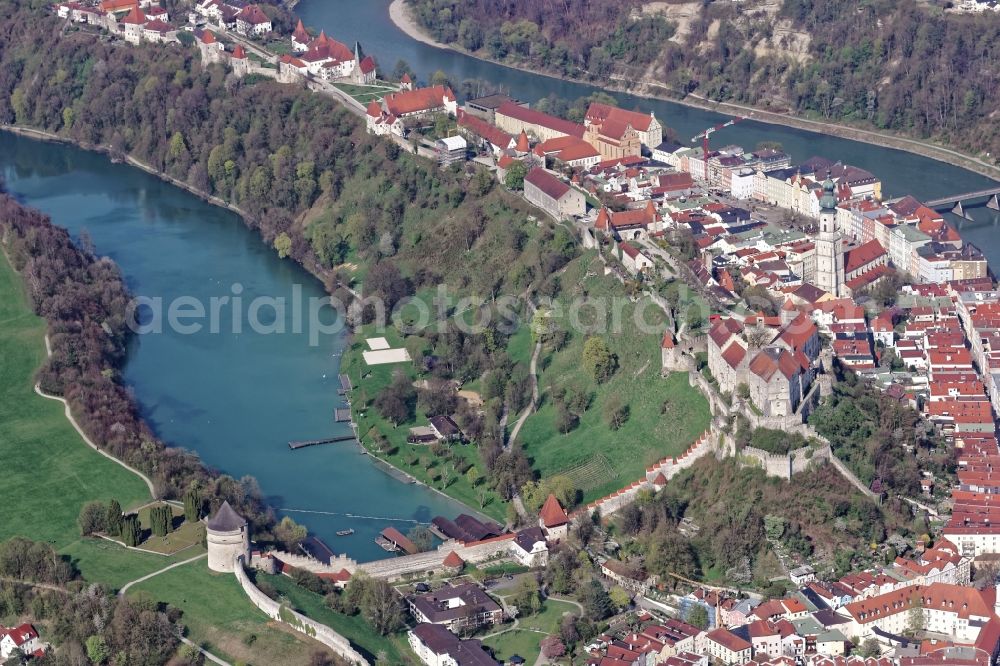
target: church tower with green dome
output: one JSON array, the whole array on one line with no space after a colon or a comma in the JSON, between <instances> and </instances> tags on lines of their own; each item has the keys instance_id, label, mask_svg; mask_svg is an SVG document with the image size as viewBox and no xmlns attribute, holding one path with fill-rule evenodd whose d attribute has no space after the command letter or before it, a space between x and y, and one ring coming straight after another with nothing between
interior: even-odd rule
<instances>
[{"instance_id":1,"label":"church tower with green dome","mask_svg":"<svg viewBox=\"0 0 1000 666\"><path fill-rule=\"evenodd\" d=\"M835 186L828 173L827 178L823 184L823 193L819 202L820 210L819 233L815 242L816 270L816 286L836 297L844 297L845 268L843 238L837 227L837 200L835 194Z\"/></svg>"}]
</instances>

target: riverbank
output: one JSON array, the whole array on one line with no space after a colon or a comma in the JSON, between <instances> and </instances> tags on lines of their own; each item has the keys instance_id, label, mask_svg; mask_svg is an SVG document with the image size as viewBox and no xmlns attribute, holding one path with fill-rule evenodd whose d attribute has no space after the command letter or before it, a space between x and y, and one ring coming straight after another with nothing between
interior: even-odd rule
<instances>
[{"instance_id":1,"label":"riverbank","mask_svg":"<svg viewBox=\"0 0 1000 666\"><path fill-rule=\"evenodd\" d=\"M564 80L621 93L665 101L703 110L729 115L745 116L759 122L828 135L877 146L900 150L925 157L970 171L989 178L1000 181L1000 167L948 147L904 136L764 110L754 107L724 102L715 102L693 94L680 96L656 82L644 81L638 86L625 84L624 79L599 86L585 79L572 77L561 77L530 67L485 57L452 44L442 44L425 33L414 18L405 0L392 0L389 9L390 20L396 27L410 38L432 47L449 50L486 62L558 80Z\"/></svg>"},{"instance_id":2,"label":"riverbank","mask_svg":"<svg viewBox=\"0 0 1000 666\"><path fill-rule=\"evenodd\" d=\"M0 125L0 130L6 131L32 139L73 146L103 155L111 159L116 159L141 170L183 190L214 206L236 213L247 228L259 232L259 228L250 223L248 213L237 206L177 179L129 155L119 155L108 146L84 144L54 133L21 126ZM374 467L381 473L400 483L412 483L425 488L444 498L459 504L469 513L485 517L482 511L475 508L462 498L443 491L409 473L373 447L365 447L365 453L371 457ZM349 285L336 283L333 272L311 263L296 261L299 265L320 282L327 294L332 294L337 287L343 287L354 295L359 296ZM349 347L356 333L351 322L346 323L345 352Z\"/></svg>"}]
</instances>

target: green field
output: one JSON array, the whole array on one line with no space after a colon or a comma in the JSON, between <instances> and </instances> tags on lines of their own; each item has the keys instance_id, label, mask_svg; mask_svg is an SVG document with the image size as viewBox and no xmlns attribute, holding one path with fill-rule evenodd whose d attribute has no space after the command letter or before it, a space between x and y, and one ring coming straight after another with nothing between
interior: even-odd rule
<instances>
[{"instance_id":1,"label":"green field","mask_svg":"<svg viewBox=\"0 0 1000 666\"><path fill-rule=\"evenodd\" d=\"M563 615L568 613L580 615L580 609L573 604L548 598L543 604L542 611L532 616L518 618L517 628L482 640L484 644L494 650L494 655L498 660L505 661L513 655L519 655L527 660L527 664L533 664L540 653L540 642L547 635L558 634Z\"/></svg>"},{"instance_id":2,"label":"green field","mask_svg":"<svg viewBox=\"0 0 1000 666\"><path fill-rule=\"evenodd\" d=\"M45 322L31 312L19 278L4 257L0 255L0 461L0 540L19 535L51 543L57 548L64 548L79 539L77 516L86 501L117 499L124 508L139 506L151 499L145 483L135 475L87 447L65 417L62 403L37 396L33 391L34 374L45 358L44 342Z\"/></svg>"},{"instance_id":3,"label":"green field","mask_svg":"<svg viewBox=\"0 0 1000 666\"><path fill-rule=\"evenodd\" d=\"M503 522L506 516L506 505L492 490L484 491L482 481L474 488L465 476L452 471L459 460L465 460L482 471L477 450L473 445L450 445L451 461L435 458L427 445L412 445L406 442L409 428L416 425L426 425L429 421L419 412L414 421L394 427L372 407L362 410L361 405L366 401L373 401L380 391L392 381L395 372L404 372L412 380L418 378L414 364L408 363L367 366L361 353L367 349L366 337L384 336L393 348L403 346L403 338L397 330L390 326L387 330L376 332L372 325L358 328L350 347L344 351L341 371L349 375L353 384L353 415L364 445L369 451L393 464L429 486L439 490L468 506ZM395 452L388 454L377 452L373 446L373 431L382 432L395 448ZM417 464L410 463L413 456L417 457Z\"/></svg>"},{"instance_id":4,"label":"green field","mask_svg":"<svg viewBox=\"0 0 1000 666\"><path fill-rule=\"evenodd\" d=\"M370 661L374 662L377 655L385 655L380 661L391 664L418 663L411 652L402 633L389 637L378 635L360 615L348 616L334 611L327 607L322 597L297 585L287 576L258 574L257 580L269 582L288 601L289 605L302 614L326 625L350 639L353 645Z\"/></svg>"},{"instance_id":5,"label":"green field","mask_svg":"<svg viewBox=\"0 0 1000 666\"><path fill-rule=\"evenodd\" d=\"M274 622L250 604L235 577L230 574L216 574L209 571L203 559L171 570L130 588L128 596L145 595L178 608L184 613L180 622L186 626L188 638L228 661L241 661L254 664L307 664L309 655L314 650L325 649L321 644L293 632L279 623Z\"/></svg>"},{"instance_id":6,"label":"green field","mask_svg":"<svg viewBox=\"0 0 1000 666\"><path fill-rule=\"evenodd\" d=\"M618 359L618 370L607 382L598 385L582 366L582 351L588 332L574 332L565 318L561 326L571 331L568 343L559 351L544 351L539 363L540 409L527 419L518 436L533 466L543 478L558 474L568 475L583 494L583 501L592 501L638 479L649 465L665 457L682 454L709 425L710 414L707 402L697 390L689 386L687 376L679 373L661 378L660 346L665 314L644 299L635 304L625 298L621 284L601 276L594 263L585 257L572 263L562 278L563 285L577 285L561 302L565 304L570 297L586 295L608 301L607 333L602 336ZM561 434L556 427L556 406L551 398L551 390L558 387L571 388L593 394L593 402L581 417L579 425L567 434ZM611 430L605 419L602 408L613 395L629 406L629 418L618 431ZM634 317L637 308L643 308L645 324L640 328ZM580 321L587 325L596 323L594 318L581 311ZM614 324L612 313L620 309L619 324ZM641 331L647 324L651 332Z\"/></svg>"}]
</instances>

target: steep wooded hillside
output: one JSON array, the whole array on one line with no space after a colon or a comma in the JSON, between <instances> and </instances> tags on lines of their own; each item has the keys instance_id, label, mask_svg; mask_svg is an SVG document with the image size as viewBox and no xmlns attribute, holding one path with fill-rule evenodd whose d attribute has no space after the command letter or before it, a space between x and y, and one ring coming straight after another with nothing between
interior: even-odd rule
<instances>
[{"instance_id":1,"label":"steep wooded hillside","mask_svg":"<svg viewBox=\"0 0 1000 666\"><path fill-rule=\"evenodd\" d=\"M749 0L741 3L619 0L563 0L555 3L530 0L408 0L419 23L435 38L496 60L539 68L559 75L661 92L665 89L680 97L691 93L718 101L729 101L939 140L1000 164L1000 16L947 14L914 0L851 0L843 3L814 0Z\"/></svg>"}]
</instances>

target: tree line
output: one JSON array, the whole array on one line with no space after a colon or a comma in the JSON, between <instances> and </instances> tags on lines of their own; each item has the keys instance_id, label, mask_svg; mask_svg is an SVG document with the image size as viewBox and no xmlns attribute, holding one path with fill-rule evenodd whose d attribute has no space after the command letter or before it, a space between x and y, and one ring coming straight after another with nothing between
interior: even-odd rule
<instances>
[{"instance_id":1,"label":"tree line","mask_svg":"<svg viewBox=\"0 0 1000 666\"><path fill-rule=\"evenodd\" d=\"M0 543L0 577L55 586L62 590L34 587L6 580L0 581L0 616L29 618L43 628L42 640L54 645L44 656L32 659L30 663L42 666L69 666L79 664L141 664L160 666L175 657L179 643L180 628L177 623L181 613L175 609L162 609L150 600L120 598L102 586L83 581L72 564L47 544L17 537ZM189 660L175 663L195 663Z\"/></svg>"}]
</instances>

